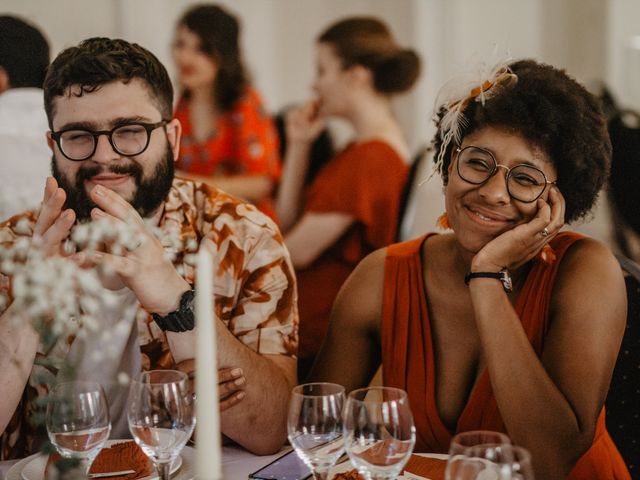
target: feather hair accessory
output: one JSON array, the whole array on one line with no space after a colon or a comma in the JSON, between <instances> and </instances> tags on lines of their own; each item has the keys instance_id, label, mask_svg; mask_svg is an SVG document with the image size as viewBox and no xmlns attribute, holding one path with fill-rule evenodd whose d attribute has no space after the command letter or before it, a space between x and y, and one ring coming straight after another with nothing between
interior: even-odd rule
<instances>
[{"instance_id":1,"label":"feather hair accessory","mask_svg":"<svg viewBox=\"0 0 640 480\"><path fill-rule=\"evenodd\" d=\"M462 140L462 132L468 125L468 119L464 116L464 111L472 101L480 102L484 106L485 102L496 95L505 87L512 85L517 81L517 77L503 60L488 70L485 63L480 65L476 73L466 73L453 78L440 89L435 104L435 110L436 116L443 107L445 111L440 122L440 134L442 141L440 149L437 154L432 174L420 184L428 180L434 173L440 170L443 164L445 152L452 141L459 145Z\"/></svg>"}]
</instances>

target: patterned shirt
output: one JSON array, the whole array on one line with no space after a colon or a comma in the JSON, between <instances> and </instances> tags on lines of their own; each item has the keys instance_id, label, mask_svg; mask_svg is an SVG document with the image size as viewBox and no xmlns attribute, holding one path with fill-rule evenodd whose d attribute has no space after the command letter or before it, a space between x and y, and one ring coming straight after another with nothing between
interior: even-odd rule
<instances>
[{"instance_id":1,"label":"patterned shirt","mask_svg":"<svg viewBox=\"0 0 640 480\"><path fill-rule=\"evenodd\" d=\"M273 120L264 109L261 98L254 89L248 88L230 111L223 114L215 121L212 134L204 142L198 142L194 137L188 102L184 99L179 102L175 114L183 127L179 156L175 167L192 174L214 177L216 176L231 177L238 175L268 175L275 183L279 180L281 172L278 135ZM262 198L256 204L259 209L271 217L276 218L271 198Z\"/></svg>"},{"instance_id":2,"label":"patterned shirt","mask_svg":"<svg viewBox=\"0 0 640 480\"><path fill-rule=\"evenodd\" d=\"M194 268L189 262L188 245L197 246L204 237L210 239L217 249L215 260L217 266L214 276L215 306L217 315L237 338L253 351L262 354L296 355L298 318L296 285L292 266L280 232L273 222L253 206L244 203L221 191L183 179L175 179L164 206L164 211L158 226L166 237L179 235L183 248L173 252L176 269L190 284L194 283ZM38 450L43 431L29 422L35 412L34 400L47 392L47 386L40 383L38 372L46 368L54 374L51 367L44 367L38 361L34 366L20 403L9 424L0 438L0 460L24 457ZM159 328L148 313L138 306L137 323L143 369L174 368L175 364L166 336ZM21 228L16 228L20 219L27 218L32 230L36 219L36 213L28 212L0 224L0 248L9 246L22 235L29 235ZM69 351L73 340L64 338L46 352L42 347L38 349L37 360L51 358L64 358ZM9 277L0 274L0 287L6 294L9 290Z\"/></svg>"}]
</instances>

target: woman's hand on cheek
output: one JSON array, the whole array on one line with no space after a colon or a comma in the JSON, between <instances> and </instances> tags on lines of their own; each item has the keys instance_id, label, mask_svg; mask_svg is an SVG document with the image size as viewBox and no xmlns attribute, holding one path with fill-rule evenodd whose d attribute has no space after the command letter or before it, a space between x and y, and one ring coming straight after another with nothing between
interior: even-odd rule
<instances>
[{"instance_id":1,"label":"woman's hand on cheek","mask_svg":"<svg viewBox=\"0 0 640 480\"><path fill-rule=\"evenodd\" d=\"M552 185L546 202L542 197L536 201L537 210L535 215L530 221L521 224L490 241L475 255L471 267L471 271L499 271L506 268L512 270L521 266L536 256L548 242L556 236L564 225L565 201L558 189Z\"/></svg>"}]
</instances>

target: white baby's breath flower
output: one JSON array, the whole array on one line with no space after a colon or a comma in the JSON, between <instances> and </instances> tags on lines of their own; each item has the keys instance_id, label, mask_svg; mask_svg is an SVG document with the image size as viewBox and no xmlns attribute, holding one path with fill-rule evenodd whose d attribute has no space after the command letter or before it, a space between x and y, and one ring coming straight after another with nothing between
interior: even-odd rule
<instances>
[{"instance_id":1,"label":"white baby's breath flower","mask_svg":"<svg viewBox=\"0 0 640 480\"><path fill-rule=\"evenodd\" d=\"M3 274L7 275L11 275L15 270L15 264L12 260L8 259L2 261L0 265L0 270Z\"/></svg>"},{"instance_id":2,"label":"white baby's breath flower","mask_svg":"<svg viewBox=\"0 0 640 480\"><path fill-rule=\"evenodd\" d=\"M27 235L31 234L31 226L29 220L25 217L20 219L17 223L14 228L15 232L19 234L20 235Z\"/></svg>"},{"instance_id":3,"label":"white baby's breath flower","mask_svg":"<svg viewBox=\"0 0 640 480\"><path fill-rule=\"evenodd\" d=\"M122 386L126 386L130 384L130 379L129 375L125 372L119 372L117 376L117 380L118 384Z\"/></svg>"},{"instance_id":4,"label":"white baby's breath flower","mask_svg":"<svg viewBox=\"0 0 640 480\"><path fill-rule=\"evenodd\" d=\"M26 257L31 245L29 239L26 237L19 237L15 242L13 247L17 255L21 257Z\"/></svg>"},{"instance_id":5,"label":"white baby's breath flower","mask_svg":"<svg viewBox=\"0 0 640 480\"><path fill-rule=\"evenodd\" d=\"M102 361L104 359L104 355L102 351L98 349L93 349L90 354L91 356L91 360L92 360L97 363L98 362Z\"/></svg>"},{"instance_id":6,"label":"white baby's breath flower","mask_svg":"<svg viewBox=\"0 0 640 480\"><path fill-rule=\"evenodd\" d=\"M127 335L129 333L131 326L129 322L121 320L121 321L117 322L117 323L114 328L114 335L118 337L123 337Z\"/></svg>"},{"instance_id":7,"label":"white baby's breath flower","mask_svg":"<svg viewBox=\"0 0 640 480\"><path fill-rule=\"evenodd\" d=\"M194 238L189 238L186 245L186 250L190 252L194 252L198 250L198 243L196 239Z\"/></svg>"}]
</instances>

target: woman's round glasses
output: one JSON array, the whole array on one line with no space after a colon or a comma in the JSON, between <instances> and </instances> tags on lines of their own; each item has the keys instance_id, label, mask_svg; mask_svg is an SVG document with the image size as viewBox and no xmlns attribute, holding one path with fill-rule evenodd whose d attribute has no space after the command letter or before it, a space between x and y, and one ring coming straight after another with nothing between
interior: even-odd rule
<instances>
[{"instance_id":1,"label":"woman's round glasses","mask_svg":"<svg viewBox=\"0 0 640 480\"><path fill-rule=\"evenodd\" d=\"M118 126L110 130L97 131L74 128L67 129L56 132L51 132L51 136L64 156L68 159L74 161L83 161L93 156L97 147L98 139L101 135L106 135L114 151L123 156L134 156L143 153L149 145L151 132L156 129L167 124L166 119L156 123L133 122Z\"/></svg>"},{"instance_id":2,"label":"woman's round glasses","mask_svg":"<svg viewBox=\"0 0 640 480\"><path fill-rule=\"evenodd\" d=\"M498 164L494 156L490 151L474 146L468 146L462 149L457 148L457 170L459 177L469 183L478 185L485 184L497 171L499 167L507 170L506 181L507 190L511 198L524 203L531 203L537 200L544 192L548 184L555 184L556 182L548 182L543 171L536 167L526 164L521 164L511 168Z\"/></svg>"}]
</instances>

